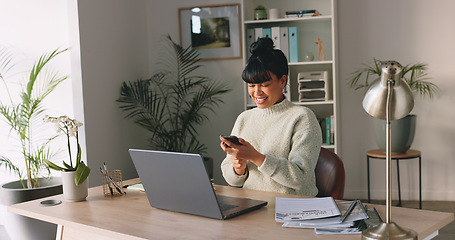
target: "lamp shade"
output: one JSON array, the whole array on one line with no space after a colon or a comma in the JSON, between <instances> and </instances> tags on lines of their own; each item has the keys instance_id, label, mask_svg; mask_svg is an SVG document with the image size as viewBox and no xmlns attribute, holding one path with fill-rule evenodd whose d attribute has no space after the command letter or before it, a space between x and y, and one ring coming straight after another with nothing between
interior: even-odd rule
<instances>
[{"instance_id":1,"label":"lamp shade","mask_svg":"<svg viewBox=\"0 0 455 240\"><path fill-rule=\"evenodd\" d=\"M402 68L401 64L395 61L386 61L382 67L381 78L374 81L371 85L364 97L362 105L366 112L374 118L386 119L386 108L388 89L388 84L391 84L392 96L390 108L390 120L401 119L411 112L414 105L414 101L412 92L409 86L401 77Z\"/></svg>"}]
</instances>

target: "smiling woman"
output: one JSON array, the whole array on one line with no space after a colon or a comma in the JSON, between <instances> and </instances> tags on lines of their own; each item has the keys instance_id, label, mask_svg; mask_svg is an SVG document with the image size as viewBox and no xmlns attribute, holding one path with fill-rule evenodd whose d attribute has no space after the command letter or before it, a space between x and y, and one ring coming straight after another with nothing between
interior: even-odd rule
<instances>
[{"instance_id":1,"label":"smiling woman","mask_svg":"<svg viewBox=\"0 0 455 240\"><path fill-rule=\"evenodd\" d=\"M231 134L239 137L240 146L232 144L225 138L221 137L221 147L227 154L221 165L224 178L230 185L253 189L310 196L315 196L317 192L314 171L319 154L322 140L321 131L317 120L313 112L305 107L295 105L283 96L283 90L287 82L288 65L287 60L282 51L273 48L273 41L269 38L259 38L250 49L252 54L242 74L243 80L248 83L248 92L258 107L248 110L239 115L232 130Z\"/></svg>"}]
</instances>

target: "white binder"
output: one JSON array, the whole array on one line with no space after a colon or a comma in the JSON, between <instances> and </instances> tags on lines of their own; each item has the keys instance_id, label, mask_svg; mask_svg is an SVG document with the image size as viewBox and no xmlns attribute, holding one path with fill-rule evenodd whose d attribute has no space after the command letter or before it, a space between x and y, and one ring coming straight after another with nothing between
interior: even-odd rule
<instances>
[{"instance_id":1,"label":"white binder","mask_svg":"<svg viewBox=\"0 0 455 240\"><path fill-rule=\"evenodd\" d=\"M280 27L271 27L271 38L273 41L275 49L281 49L281 45L280 40L281 40L280 35Z\"/></svg>"},{"instance_id":2,"label":"white binder","mask_svg":"<svg viewBox=\"0 0 455 240\"><path fill-rule=\"evenodd\" d=\"M288 31L288 27L280 27L280 50L284 53L289 63L289 44Z\"/></svg>"}]
</instances>

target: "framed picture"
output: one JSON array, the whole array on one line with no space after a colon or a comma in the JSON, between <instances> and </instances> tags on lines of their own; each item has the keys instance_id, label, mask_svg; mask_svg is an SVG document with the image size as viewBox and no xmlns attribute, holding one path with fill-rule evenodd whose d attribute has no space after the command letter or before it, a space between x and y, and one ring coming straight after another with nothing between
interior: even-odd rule
<instances>
[{"instance_id":1,"label":"framed picture","mask_svg":"<svg viewBox=\"0 0 455 240\"><path fill-rule=\"evenodd\" d=\"M201 59L209 60L216 59L229 59L242 57L240 24L240 4L230 4L226 5L199 6L179 9L180 44L185 48L189 46L199 51Z\"/></svg>"}]
</instances>

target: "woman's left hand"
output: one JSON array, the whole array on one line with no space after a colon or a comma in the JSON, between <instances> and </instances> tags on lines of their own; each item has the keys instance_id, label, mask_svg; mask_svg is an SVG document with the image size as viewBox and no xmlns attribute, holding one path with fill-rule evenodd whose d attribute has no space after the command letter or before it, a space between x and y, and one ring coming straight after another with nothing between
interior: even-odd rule
<instances>
[{"instance_id":1,"label":"woman's left hand","mask_svg":"<svg viewBox=\"0 0 455 240\"><path fill-rule=\"evenodd\" d=\"M265 159L265 155L264 155L259 152L248 142L242 138L238 138L240 143L243 145L236 145L222 137L219 139L223 142L220 143L221 147L227 154L231 155L233 159L246 160L244 161L248 160L253 163L259 167L261 166Z\"/></svg>"}]
</instances>

